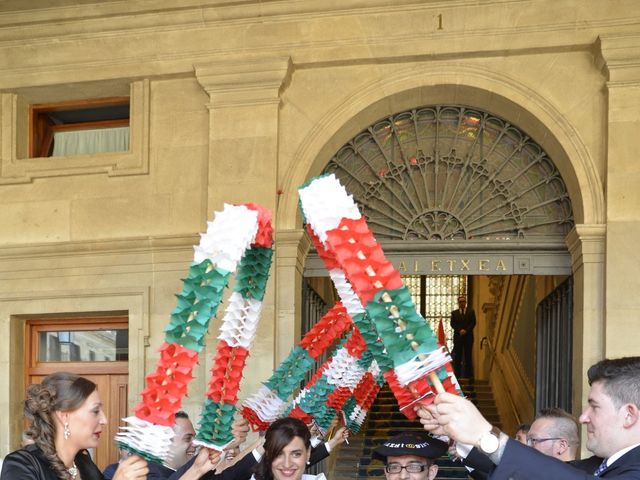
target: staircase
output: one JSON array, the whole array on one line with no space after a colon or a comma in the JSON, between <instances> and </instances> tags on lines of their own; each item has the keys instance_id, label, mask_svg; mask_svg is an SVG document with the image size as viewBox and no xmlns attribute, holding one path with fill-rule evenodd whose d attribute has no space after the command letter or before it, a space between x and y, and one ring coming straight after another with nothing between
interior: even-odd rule
<instances>
[{"instance_id":1,"label":"staircase","mask_svg":"<svg viewBox=\"0 0 640 480\"><path fill-rule=\"evenodd\" d=\"M493 425L500 429L502 428L501 422L495 402L495 399L488 380L477 380L471 385L467 379L460 380L460 384L467 397L471 400L486 419Z\"/></svg>"},{"instance_id":2,"label":"staircase","mask_svg":"<svg viewBox=\"0 0 640 480\"><path fill-rule=\"evenodd\" d=\"M343 444L336 453L336 459L333 470L326 476L331 480L351 480L373 478L385 478L383 467L382 463L371 458L372 451L383 441L403 431L423 431L422 426L418 421L410 421L399 412L396 401L388 387L384 387L379 393L359 434L350 438L349 445ZM500 421L490 387L487 381L476 381L475 383L461 382L464 394L477 405L479 409L492 424L500 428ZM437 460L439 468L437 479L468 479L466 471L459 463L451 461L448 457L444 456Z\"/></svg>"}]
</instances>

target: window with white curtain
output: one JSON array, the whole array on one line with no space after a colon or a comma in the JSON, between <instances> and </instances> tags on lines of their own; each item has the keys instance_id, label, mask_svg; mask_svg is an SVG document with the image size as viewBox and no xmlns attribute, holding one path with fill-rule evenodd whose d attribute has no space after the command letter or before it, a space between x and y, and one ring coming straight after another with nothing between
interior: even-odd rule
<instances>
[{"instance_id":1,"label":"window with white curtain","mask_svg":"<svg viewBox=\"0 0 640 480\"><path fill-rule=\"evenodd\" d=\"M62 131L54 132L53 137L53 147L52 156L62 156L81 155L108 152L129 151L129 126L124 127L106 128L84 130Z\"/></svg>"},{"instance_id":2,"label":"window with white curtain","mask_svg":"<svg viewBox=\"0 0 640 480\"><path fill-rule=\"evenodd\" d=\"M130 118L130 97L109 97L107 98L88 99L42 104L34 104L30 106L29 116L30 120L30 134L29 153L31 158L58 156L88 155L109 152L127 152L130 148L129 122Z\"/></svg>"}]
</instances>

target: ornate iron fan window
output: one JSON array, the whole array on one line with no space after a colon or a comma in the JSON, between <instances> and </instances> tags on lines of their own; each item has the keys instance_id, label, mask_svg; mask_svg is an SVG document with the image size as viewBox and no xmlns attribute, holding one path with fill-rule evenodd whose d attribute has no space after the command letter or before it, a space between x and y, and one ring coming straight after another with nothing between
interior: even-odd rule
<instances>
[{"instance_id":1,"label":"ornate iron fan window","mask_svg":"<svg viewBox=\"0 0 640 480\"><path fill-rule=\"evenodd\" d=\"M563 238L573 226L571 203L564 183L554 164L543 149L522 131L508 122L490 114L462 106L437 105L417 108L380 120L357 135L337 152L325 169L325 173L334 173L356 200L378 238L398 240L467 240L471 239L516 240L554 237Z\"/></svg>"}]
</instances>

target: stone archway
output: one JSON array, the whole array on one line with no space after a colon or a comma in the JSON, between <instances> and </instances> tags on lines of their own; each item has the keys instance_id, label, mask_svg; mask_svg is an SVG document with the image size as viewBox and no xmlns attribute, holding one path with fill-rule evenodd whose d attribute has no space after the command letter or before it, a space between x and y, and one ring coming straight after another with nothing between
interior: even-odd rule
<instances>
[{"instance_id":1,"label":"stone archway","mask_svg":"<svg viewBox=\"0 0 640 480\"><path fill-rule=\"evenodd\" d=\"M589 152L569 121L532 87L503 75L479 68L444 62L398 69L394 78L373 81L356 92L345 92L344 101L324 115L307 134L294 153L296 160L294 168L287 172L281 185L284 193L278 207L278 229L284 242L280 248L292 261L285 259L277 274L284 284L300 285L301 267L309 246L300 233L300 217L297 212L296 188L310 177L319 174L342 145L364 128L381 118L419 105L434 104L469 105L515 123L529 134L554 161L569 195L576 224L565 238L570 253L575 284L574 295L574 378L584 378L584 370L600 356L604 346L602 335L604 268L604 200L601 180ZM574 406L582 405L588 387L585 382L574 389ZM294 312L299 306L288 304L279 306Z\"/></svg>"},{"instance_id":2,"label":"stone archway","mask_svg":"<svg viewBox=\"0 0 640 480\"><path fill-rule=\"evenodd\" d=\"M293 154L296 159L294 167L288 171L282 182L283 195L278 208L278 228L285 230L299 228L300 220L297 210L297 187L309 178L320 173L339 148L364 128L379 119L420 105L433 104L449 104L468 105L508 120L527 132L553 159L567 187L577 224L595 225L604 223L604 199L601 180L593 160L584 144L567 118L534 89L517 80L479 68L443 63L397 70L393 78L373 82L356 92L345 92L344 99L335 109L329 110L309 132Z\"/></svg>"}]
</instances>

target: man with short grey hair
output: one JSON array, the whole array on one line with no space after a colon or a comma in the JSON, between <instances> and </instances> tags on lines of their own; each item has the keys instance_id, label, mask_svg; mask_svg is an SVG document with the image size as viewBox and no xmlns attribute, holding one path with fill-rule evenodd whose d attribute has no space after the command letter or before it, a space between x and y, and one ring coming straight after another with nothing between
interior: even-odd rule
<instances>
[{"instance_id":1,"label":"man with short grey hair","mask_svg":"<svg viewBox=\"0 0 640 480\"><path fill-rule=\"evenodd\" d=\"M531 425L526 438L528 445L545 454L561 460L567 462L575 460L579 445L578 423L574 417L561 408L550 408L542 410Z\"/></svg>"}]
</instances>

